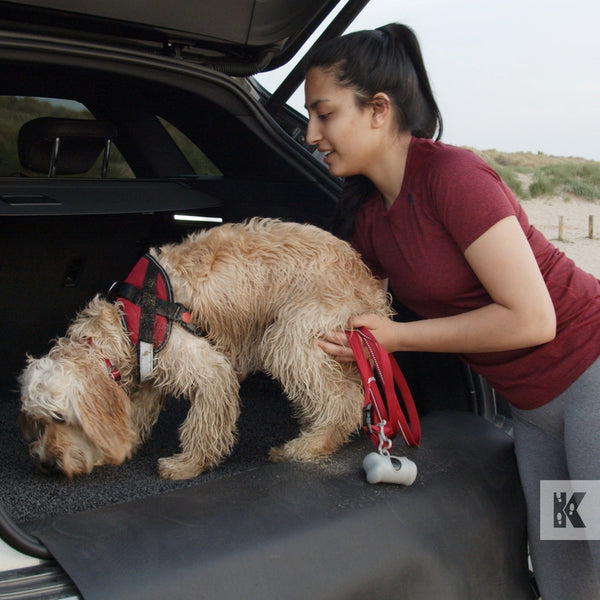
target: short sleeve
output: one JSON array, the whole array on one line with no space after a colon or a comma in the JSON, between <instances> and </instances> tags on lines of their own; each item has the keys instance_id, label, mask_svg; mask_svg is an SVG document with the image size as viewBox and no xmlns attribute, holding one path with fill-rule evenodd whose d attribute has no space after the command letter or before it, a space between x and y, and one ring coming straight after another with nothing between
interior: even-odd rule
<instances>
[{"instance_id":1,"label":"short sleeve","mask_svg":"<svg viewBox=\"0 0 600 600\"><path fill-rule=\"evenodd\" d=\"M520 218L520 208L512 193L496 173L481 159L469 151L463 150L455 153L441 153L430 167L430 177L431 193L438 216L463 253L471 244L497 222L509 216L516 216Z\"/></svg>"}]
</instances>

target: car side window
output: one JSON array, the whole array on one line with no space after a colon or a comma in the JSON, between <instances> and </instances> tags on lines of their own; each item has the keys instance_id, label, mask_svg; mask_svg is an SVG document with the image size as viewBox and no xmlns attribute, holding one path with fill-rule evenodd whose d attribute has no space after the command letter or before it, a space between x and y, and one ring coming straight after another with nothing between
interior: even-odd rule
<instances>
[{"instance_id":1,"label":"car side window","mask_svg":"<svg viewBox=\"0 0 600 600\"><path fill-rule=\"evenodd\" d=\"M93 115L81 104L76 101L22 96L0 96L0 177L22 176L31 177L48 177L50 171L37 165L50 160L35 160L23 165L23 158L19 152L19 134L23 127L39 118L62 119L95 120ZM117 141L113 141L111 144L106 176L112 178L134 178L135 176L118 149ZM58 171L57 176L70 176L96 178L102 175L103 153L99 152L97 158L89 168L82 172L63 174Z\"/></svg>"},{"instance_id":2,"label":"car side window","mask_svg":"<svg viewBox=\"0 0 600 600\"><path fill-rule=\"evenodd\" d=\"M223 174L217 167L204 153L201 149L176 127L162 117L157 117L163 126L192 167L195 174L203 176L219 176Z\"/></svg>"}]
</instances>

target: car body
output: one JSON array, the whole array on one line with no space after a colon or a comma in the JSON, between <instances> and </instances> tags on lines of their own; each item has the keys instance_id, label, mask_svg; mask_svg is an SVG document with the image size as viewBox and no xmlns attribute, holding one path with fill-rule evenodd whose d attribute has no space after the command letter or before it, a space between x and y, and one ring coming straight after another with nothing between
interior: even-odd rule
<instances>
[{"instance_id":1,"label":"car body","mask_svg":"<svg viewBox=\"0 0 600 600\"><path fill-rule=\"evenodd\" d=\"M156 458L173 453L185 406L174 399L158 422L151 441L132 459L120 467L103 467L74 482L35 471L15 422L18 408L17 378L27 354L42 355L86 301L124 276L148 246L180 239L186 232L222 221L239 221L256 215L308 222L326 228L341 187L303 140L306 121L284 103L286 93L302 80L292 73L283 88L270 96L250 76L281 65L292 57L338 2L333 0L223 0L219 2L93 3L64 0L34 0L26 2L0 2L0 245L3 327L0 376L3 482L0 498L0 598L365 598L381 594L393 598L530 598L524 507L507 420L493 391L452 356L407 354L399 358L422 417L423 441L419 449L394 448L414 460L420 472L413 486L368 485L359 465L370 448L368 440L359 436L329 460L313 464L268 464L266 448L293 435L295 423L278 384L259 373L241 385L243 406L238 447L221 467L187 482L163 482L156 474ZM337 35L366 1L349 0L323 35ZM64 139L53 160L54 140L74 119L79 130L71 147ZM96 121L93 132L79 121ZM399 306L401 318L412 318Z\"/></svg>"}]
</instances>

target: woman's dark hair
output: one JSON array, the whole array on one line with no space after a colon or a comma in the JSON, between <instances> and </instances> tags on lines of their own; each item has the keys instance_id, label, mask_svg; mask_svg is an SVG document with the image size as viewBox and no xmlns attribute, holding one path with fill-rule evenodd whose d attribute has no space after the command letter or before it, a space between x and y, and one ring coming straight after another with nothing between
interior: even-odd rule
<instances>
[{"instance_id":1,"label":"woman's dark hair","mask_svg":"<svg viewBox=\"0 0 600 600\"><path fill-rule=\"evenodd\" d=\"M383 92L389 96L400 131L408 131L415 137L440 139L443 128L442 118L431 88L418 41L412 29L402 24L390 24L376 29L354 32L328 41L314 48L304 60L304 72L316 67L331 71L340 86L353 89L358 106L366 106L377 93ZM372 183L365 177L358 175L347 178L331 227L332 231L344 238L350 237L356 213L373 189Z\"/></svg>"}]
</instances>

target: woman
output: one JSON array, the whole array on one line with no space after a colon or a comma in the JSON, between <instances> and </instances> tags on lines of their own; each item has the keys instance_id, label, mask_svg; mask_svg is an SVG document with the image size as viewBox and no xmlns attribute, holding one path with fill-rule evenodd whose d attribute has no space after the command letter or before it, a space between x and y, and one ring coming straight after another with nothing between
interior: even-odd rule
<instances>
[{"instance_id":1,"label":"woman","mask_svg":"<svg viewBox=\"0 0 600 600\"><path fill-rule=\"evenodd\" d=\"M456 353L511 403L515 425L515 449L528 508L530 546L535 574L544 600L600 598L600 542L539 540L539 480L600 479L600 281L579 269L530 225L524 212L497 174L471 152L430 139L442 130L441 117L430 87L417 39L407 26L392 24L375 30L352 33L321 45L306 58L305 98L309 115L307 142L318 146L331 173L346 179L335 222L336 233L349 238L377 277L387 282L396 299L422 318L412 323L397 322L366 314L349 322L349 327L367 326L387 351L428 351ZM320 342L321 348L343 362L354 359L343 332L330 332Z\"/></svg>"}]
</instances>

